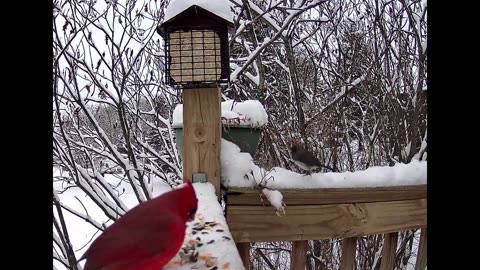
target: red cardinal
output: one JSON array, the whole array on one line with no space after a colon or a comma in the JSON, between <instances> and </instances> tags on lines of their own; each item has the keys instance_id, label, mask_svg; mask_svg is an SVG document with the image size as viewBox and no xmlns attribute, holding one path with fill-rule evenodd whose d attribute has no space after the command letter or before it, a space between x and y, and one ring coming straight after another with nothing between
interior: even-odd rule
<instances>
[{"instance_id":1,"label":"red cardinal","mask_svg":"<svg viewBox=\"0 0 480 270\"><path fill-rule=\"evenodd\" d=\"M186 186L165 193L158 197L139 204L126 213L102 233L92 244L80 260L87 259L83 270L159 270L177 254L184 240L186 229L186 222L194 219L197 208L197 198L191 182L187 181Z\"/></svg>"}]
</instances>

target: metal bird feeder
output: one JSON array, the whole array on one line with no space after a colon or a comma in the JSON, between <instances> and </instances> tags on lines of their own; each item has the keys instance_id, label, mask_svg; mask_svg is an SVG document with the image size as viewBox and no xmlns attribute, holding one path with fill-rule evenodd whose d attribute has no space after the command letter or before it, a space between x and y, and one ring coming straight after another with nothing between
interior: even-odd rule
<instances>
[{"instance_id":1,"label":"metal bird feeder","mask_svg":"<svg viewBox=\"0 0 480 270\"><path fill-rule=\"evenodd\" d=\"M165 78L165 82L172 87L183 87L183 89L199 88L222 87L228 86L230 73L229 60L229 53L228 34L229 30L233 29L233 24L221 17L197 5L193 5L163 23L157 28L157 32L164 38L165 44L165 70L166 74Z\"/></svg>"}]
</instances>

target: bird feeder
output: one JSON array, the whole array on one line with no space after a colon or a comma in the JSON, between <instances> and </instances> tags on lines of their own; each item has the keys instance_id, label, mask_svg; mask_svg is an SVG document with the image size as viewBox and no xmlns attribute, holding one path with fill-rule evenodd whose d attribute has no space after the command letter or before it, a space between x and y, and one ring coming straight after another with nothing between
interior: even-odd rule
<instances>
[{"instance_id":1,"label":"bird feeder","mask_svg":"<svg viewBox=\"0 0 480 270\"><path fill-rule=\"evenodd\" d=\"M164 21L157 29L158 33L162 36L165 42L165 80L167 84L183 91L184 108L183 113L183 173L184 179L190 179L194 182L211 182L215 188L217 195L220 199L220 165L221 125L221 88L228 85L230 73L229 62L228 33L233 29L233 15L229 0L210 1L206 0L172 0L165 11Z\"/></svg>"},{"instance_id":2,"label":"bird feeder","mask_svg":"<svg viewBox=\"0 0 480 270\"><path fill-rule=\"evenodd\" d=\"M181 86L183 89L221 87L228 85L230 73L229 60L229 55L228 32L233 29L233 23L229 20L202 7L194 4L197 1L190 1L192 4L181 12L175 12L185 7L181 5L171 9L175 11L166 14L165 21L157 29L158 33L164 38L165 44L165 80L167 84L173 87L177 87ZM171 5L176 4L173 1Z\"/></svg>"}]
</instances>

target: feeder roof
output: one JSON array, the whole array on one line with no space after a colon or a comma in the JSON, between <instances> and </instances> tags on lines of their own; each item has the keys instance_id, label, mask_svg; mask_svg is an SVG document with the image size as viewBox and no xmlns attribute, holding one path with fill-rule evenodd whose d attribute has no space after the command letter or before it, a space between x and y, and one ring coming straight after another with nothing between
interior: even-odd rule
<instances>
[{"instance_id":1,"label":"feeder roof","mask_svg":"<svg viewBox=\"0 0 480 270\"><path fill-rule=\"evenodd\" d=\"M231 4L229 0L174 0L170 2L170 3L165 12L164 22L168 22L168 21L192 6L196 5L208 11L233 24L233 13L231 10Z\"/></svg>"}]
</instances>

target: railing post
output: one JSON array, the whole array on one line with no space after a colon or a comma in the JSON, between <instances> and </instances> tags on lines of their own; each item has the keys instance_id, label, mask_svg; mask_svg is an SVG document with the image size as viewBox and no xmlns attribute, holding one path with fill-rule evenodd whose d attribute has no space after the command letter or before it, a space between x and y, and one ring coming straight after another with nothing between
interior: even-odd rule
<instances>
[{"instance_id":1,"label":"railing post","mask_svg":"<svg viewBox=\"0 0 480 270\"><path fill-rule=\"evenodd\" d=\"M421 234L418 248L417 257L415 268L415 270L424 270L426 266L427 260L427 228L425 227L421 229Z\"/></svg>"},{"instance_id":2,"label":"railing post","mask_svg":"<svg viewBox=\"0 0 480 270\"><path fill-rule=\"evenodd\" d=\"M393 232L395 233L388 233L384 235L384 242L382 258L381 263L380 270L393 270L394 268L397 242L398 232Z\"/></svg>"},{"instance_id":3,"label":"railing post","mask_svg":"<svg viewBox=\"0 0 480 270\"><path fill-rule=\"evenodd\" d=\"M355 266L356 249L357 237L350 237L352 238L347 238L343 239L342 246L342 254L341 261L340 270L353 270Z\"/></svg>"},{"instance_id":4,"label":"railing post","mask_svg":"<svg viewBox=\"0 0 480 270\"><path fill-rule=\"evenodd\" d=\"M250 243L248 242L239 242L241 243L236 243L237 248L239 252L240 256L246 270L248 270L250 267Z\"/></svg>"},{"instance_id":5,"label":"railing post","mask_svg":"<svg viewBox=\"0 0 480 270\"><path fill-rule=\"evenodd\" d=\"M294 241L292 242L291 263L291 269L294 270L305 270L306 262L306 254L308 243L308 241Z\"/></svg>"}]
</instances>

